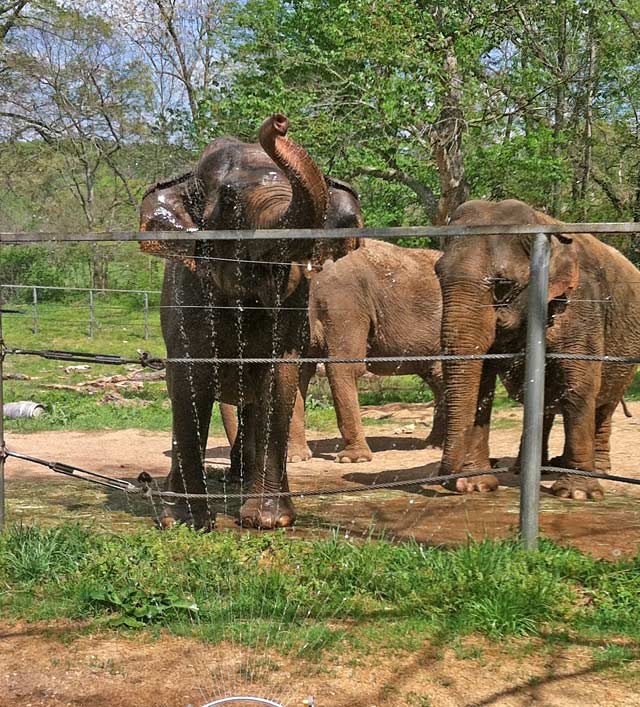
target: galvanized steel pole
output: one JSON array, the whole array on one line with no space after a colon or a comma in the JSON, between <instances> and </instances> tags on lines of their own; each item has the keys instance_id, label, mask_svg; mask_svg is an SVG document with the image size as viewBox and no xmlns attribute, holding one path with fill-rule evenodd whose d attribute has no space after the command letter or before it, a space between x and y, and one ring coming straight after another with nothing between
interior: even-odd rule
<instances>
[{"instance_id":1,"label":"galvanized steel pole","mask_svg":"<svg viewBox=\"0 0 640 707\"><path fill-rule=\"evenodd\" d=\"M146 341L149 337L149 299L148 292L144 292L144 338Z\"/></svg>"},{"instance_id":2,"label":"galvanized steel pole","mask_svg":"<svg viewBox=\"0 0 640 707\"><path fill-rule=\"evenodd\" d=\"M539 233L534 236L530 264L530 276L528 290L528 312L525 369L523 438L520 480L521 493L520 504L520 534L525 550L537 550L538 540L541 466L543 434L545 372L547 308L550 249L549 239L544 234Z\"/></svg>"},{"instance_id":3,"label":"galvanized steel pole","mask_svg":"<svg viewBox=\"0 0 640 707\"><path fill-rule=\"evenodd\" d=\"M89 325L88 336L93 339L94 333L94 297L93 290L89 290Z\"/></svg>"}]
</instances>

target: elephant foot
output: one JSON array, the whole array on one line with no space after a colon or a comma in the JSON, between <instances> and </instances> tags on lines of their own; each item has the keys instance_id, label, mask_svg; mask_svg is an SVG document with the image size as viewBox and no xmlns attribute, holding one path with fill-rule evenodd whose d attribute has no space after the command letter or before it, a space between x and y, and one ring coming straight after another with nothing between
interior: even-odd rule
<instances>
[{"instance_id":1,"label":"elephant foot","mask_svg":"<svg viewBox=\"0 0 640 707\"><path fill-rule=\"evenodd\" d=\"M475 492L482 493L492 492L498 489L499 483L496 476L489 474L485 474L479 476L468 478L461 478L445 482L443 486L448 489L459 493L466 494Z\"/></svg>"},{"instance_id":2,"label":"elephant foot","mask_svg":"<svg viewBox=\"0 0 640 707\"><path fill-rule=\"evenodd\" d=\"M595 470L597 473L608 474L611 472L611 466L609 452L603 452L599 457L596 453L595 466ZM560 468L572 468L572 465L567 463L563 456L557 456L548 461L548 466L552 466Z\"/></svg>"},{"instance_id":3,"label":"elephant foot","mask_svg":"<svg viewBox=\"0 0 640 707\"><path fill-rule=\"evenodd\" d=\"M445 436L443 431L432 430L425 441L425 448L443 448Z\"/></svg>"},{"instance_id":4,"label":"elephant foot","mask_svg":"<svg viewBox=\"0 0 640 707\"><path fill-rule=\"evenodd\" d=\"M362 446L348 446L337 454L336 461L340 463L364 463L372 461L372 452L366 443Z\"/></svg>"},{"instance_id":5,"label":"elephant foot","mask_svg":"<svg viewBox=\"0 0 640 707\"><path fill-rule=\"evenodd\" d=\"M287 463L298 463L310 460L313 455L311 450L307 444L303 445L290 445L288 446L287 457Z\"/></svg>"},{"instance_id":6,"label":"elephant foot","mask_svg":"<svg viewBox=\"0 0 640 707\"><path fill-rule=\"evenodd\" d=\"M568 475L562 477L555 482L551 488L552 494L560 498L576 500L602 500L604 497L604 492L598 480Z\"/></svg>"},{"instance_id":7,"label":"elephant foot","mask_svg":"<svg viewBox=\"0 0 640 707\"><path fill-rule=\"evenodd\" d=\"M208 508L200 505L188 507L186 503L164 508L159 520L159 525L161 530L167 530L177 524L185 525L196 530L213 530L215 526L215 521Z\"/></svg>"},{"instance_id":8,"label":"elephant foot","mask_svg":"<svg viewBox=\"0 0 640 707\"><path fill-rule=\"evenodd\" d=\"M268 530L284 527L288 527L294 524L296 517L294 506L290 498L269 498L265 499L257 498L251 498L245 502L240 511L240 523L243 527L250 528Z\"/></svg>"}]
</instances>

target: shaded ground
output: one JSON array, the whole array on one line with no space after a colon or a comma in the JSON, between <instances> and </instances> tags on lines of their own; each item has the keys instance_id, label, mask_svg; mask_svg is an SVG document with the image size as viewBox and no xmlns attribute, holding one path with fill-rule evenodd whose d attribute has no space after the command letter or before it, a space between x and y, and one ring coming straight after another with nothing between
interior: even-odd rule
<instances>
[{"instance_id":1,"label":"shaded ground","mask_svg":"<svg viewBox=\"0 0 640 707\"><path fill-rule=\"evenodd\" d=\"M231 646L211 646L195 641L166 636L146 642L138 636L134 641L113 634L83 635L70 642L74 627L62 624L44 627L37 625L0 626L0 706L61 707L71 705L90 707L182 707L201 704L225 695L252 694L272 696L287 707L301 706L308 695L314 695L316 707L460 707L540 705L566 707L573 705L606 706L639 705L637 664L620 668L610 647L594 654L593 646L569 647L548 641L513 641L507 646L471 639L446 650L426 644L409 653L371 656L355 660L344 654L322 661L321 665L295 658L261 653L258 659Z\"/></svg>"},{"instance_id":2,"label":"shaded ground","mask_svg":"<svg viewBox=\"0 0 640 707\"><path fill-rule=\"evenodd\" d=\"M458 543L469 538L512 536L518 526L518 477L510 474L501 476L501 488L496 494L460 496L438 487L412 487L407 491L379 491L296 500L300 520L293 534L316 532L338 525L353 534L370 532L372 526L394 537L416 537L419 541L440 544ZM437 473L440 450L422 448L421 440L426 436L431 408L421 405L400 407L394 403L381 409L392 416L367 429L375 460L367 464L337 464L333 461L340 442L339 435L309 433L315 457L308 462L290 466L290 478L293 491L378 484L389 480L418 479ZM115 528L151 522L161 507L152 508L148 502L68 479L28 463L12 459L7 464L7 493L10 517L17 519L90 519ZM168 467L168 434L133 430L106 432L48 432L28 434L11 433L7 442L12 449L48 459L67 462L113 476L134 479L142 469L161 480ZM637 553L640 536L640 486L607 483L607 498L601 502L560 500L544 492L542 496L540 522L544 535L605 558ZM640 403L631 403L632 420L616 412L612 442L613 473L640 478L640 466L633 451L640 437ZM500 466L509 466L517 452L521 417L520 408L498 413L491 437L491 454L500 459ZM238 491L237 487L220 483L216 470L228 462L228 448L222 438L210 438L207 456L213 470L211 492ZM233 501L217 504L219 527L233 527L236 506ZM558 424L551 436L551 454L561 451L562 431ZM412 433L400 433L398 429L416 424ZM544 485L548 487L553 478L545 478Z\"/></svg>"}]
</instances>

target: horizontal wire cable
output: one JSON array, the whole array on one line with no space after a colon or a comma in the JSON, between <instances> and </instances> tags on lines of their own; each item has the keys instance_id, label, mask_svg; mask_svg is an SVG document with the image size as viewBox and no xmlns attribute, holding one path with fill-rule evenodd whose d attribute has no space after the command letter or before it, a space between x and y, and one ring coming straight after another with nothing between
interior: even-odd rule
<instances>
[{"instance_id":1,"label":"horizontal wire cable","mask_svg":"<svg viewBox=\"0 0 640 707\"><path fill-rule=\"evenodd\" d=\"M498 475L512 472L507 468L498 468L429 476L416 479L407 479L342 488L334 487L304 491L256 492L236 493L195 493L155 490L150 487L150 482L144 481L142 486L136 486L128 481L112 477L69 464L47 460L14 451L7 448L3 451L6 457L11 457L46 467L54 472L129 493L142 495L147 498L160 498L190 500L268 499L273 498L295 498L300 499L324 496L346 495L383 490L393 490L414 486L439 485L460 479L472 478L487 475ZM550 472L635 485L640 485L640 478L636 478L551 466L542 466L540 470Z\"/></svg>"},{"instance_id":2,"label":"horizontal wire cable","mask_svg":"<svg viewBox=\"0 0 640 707\"><path fill-rule=\"evenodd\" d=\"M367 364L380 363L497 360L510 360L524 357L526 352L474 354L442 354L411 356L347 357L192 357L153 357L147 352L140 351L138 358L126 357L113 354L99 354L59 350L41 350L7 347L3 350L6 355L31 355L53 360L78 360L115 365L137 363L148 366L152 363L193 364L277 364L300 365L311 363ZM546 353L546 359L627 364L640 364L640 357L561 353Z\"/></svg>"},{"instance_id":3,"label":"horizontal wire cable","mask_svg":"<svg viewBox=\"0 0 640 707\"><path fill-rule=\"evenodd\" d=\"M542 472L557 473L565 475L572 475L600 480L604 480L635 485L640 485L640 478L634 478L596 472L589 472L582 470L544 465L540 467Z\"/></svg>"},{"instance_id":4,"label":"horizontal wire cable","mask_svg":"<svg viewBox=\"0 0 640 707\"><path fill-rule=\"evenodd\" d=\"M93 292L96 294L109 292L114 293L145 294L160 294L162 290L127 289L101 288L87 288L67 286L26 285L14 284L0 284L0 288L39 290L73 291L82 292Z\"/></svg>"}]
</instances>

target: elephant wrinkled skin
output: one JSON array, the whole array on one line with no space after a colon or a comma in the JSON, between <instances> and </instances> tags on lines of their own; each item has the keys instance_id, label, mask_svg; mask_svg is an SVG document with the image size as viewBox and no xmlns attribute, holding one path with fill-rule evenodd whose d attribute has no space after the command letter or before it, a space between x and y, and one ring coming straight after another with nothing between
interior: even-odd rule
<instances>
[{"instance_id":1,"label":"elephant wrinkled skin","mask_svg":"<svg viewBox=\"0 0 640 707\"><path fill-rule=\"evenodd\" d=\"M441 295L434 265L441 253L433 250L403 248L383 241L368 240L362 247L334 263L330 262L311 279L310 290L311 357L372 358L390 356L416 356L438 354L440 349ZM430 446L441 446L444 435L444 405L440 404L442 393L442 371L439 363L406 361L359 364L325 364L344 447L336 459L343 462L366 462L373 458L365 437L358 401L357 380L366 370L381 376L417 374L432 388L435 400L434 425L426 444ZM296 452L304 459L310 456L306 442L302 405L297 405L291 428L289 458ZM316 366L305 367L301 375L301 394L305 398L308 381Z\"/></svg>"},{"instance_id":2,"label":"elephant wrinkled skin","mask_svg":"<svg viewBox=\"0 0 640 707\"><path fill-rule=\"evenodd\" d=\"M358 244L354 239L327 241L294 240L192 241L186 232L195 230L289 228L325 228L329 214L340 225L360 226L359 203L349 190L325 178L306 151L287 137L288 120L278 113L262 123L258 144L246 144L230 138L217 138L206 147L194 171L178 179L156 185L145 194L141 207L141 231L173 230L184 233L171 242L145 242L142 249L167 257L161 304L161 325L169 359L260 357L296 358L308 347L308 285L306 262L320 263L327 257L339 258ZM243 423L240 472L256 497L246 500L240 511L240 522L245 526L265 529L291 525L296 514L289 498L264 498L259 495L287 490L286 451L289 423L298 385L298 365L184 363L167 361L167 383L173 411L172 467L167 480L168 490L198 494L206 492L203 458L214 400L240 406ZM165 523L181 520L202 528L213 522L205 500L195 499L170 507Z\"/></svg>"},{"instance_id":3,"label":"elephant wrinkled skin","mask_svg":"<svg viewBox=\"0 0 640 707\"><path fill-rule=\"evenodd\" d=\"M589 234L551 236L547 345L548 352L636 357L640 342L640 273L622 254ZM525 345L527 294L532 236L500 235L485 237L448 238L436 269L443 289L442 343L445 354L479 354L523 351ZM554 462L567 468L607 472L609 468L609 441L612 415L634 375L636 365L582 361L549 360L547 366L545 397L545 449L554 414L562 412L566 440L562 457ZM520 397L524 364L489 361L447 361L444 366L447 426L441 469L442 473L489 469L488 432L496 375L500 375L512 397ZM557 221L517 200L497 202L471 201L458 207L451 224L549 224ZM602 488L596 480L565 475L551 487L555 495L574 499L603 498ZM454 487L461 492L494 490L499 485L495 476L489 474L457 482Z\"/></svg>"}]
</instances>

